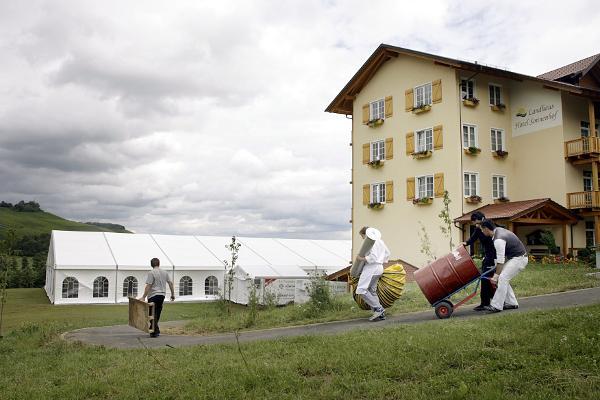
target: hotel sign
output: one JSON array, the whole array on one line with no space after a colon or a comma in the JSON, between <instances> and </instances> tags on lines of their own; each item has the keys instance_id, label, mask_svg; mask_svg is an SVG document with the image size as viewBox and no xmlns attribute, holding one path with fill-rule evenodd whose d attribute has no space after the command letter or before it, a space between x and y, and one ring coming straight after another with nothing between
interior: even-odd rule
<instances>
[{"instance_id":1,"label":"hotel sign","mask_svg":"<svg viewBox=\"0 0 600 400\"><path fill-rule=\"evenodd\" d=\"M521 90L514 93L511 101L512 105L512 137L536 132L553 127L562 125L562 115L561 98L559 93L549 92L547 90L530 88L532 90Z\"/></svg>"}]
</instances>

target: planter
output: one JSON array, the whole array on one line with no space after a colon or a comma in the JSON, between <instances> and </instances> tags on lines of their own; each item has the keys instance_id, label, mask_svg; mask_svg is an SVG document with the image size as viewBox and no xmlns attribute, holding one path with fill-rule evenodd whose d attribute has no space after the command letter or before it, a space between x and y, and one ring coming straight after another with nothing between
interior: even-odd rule
<instances>
[{"instance_id":1,"label":"planter","mask_svg":"<svg viewBox=\"0 0 600 400\"><path fill-rule=\"evenodd\" d=\"M465 98L467 99L463 99L463 105L464 105L468 107L474 107L478 105L479 101L479 99L475 98Z\"/></svg>"},{"instance_id":2,"label":"planter","mask_svg":"<svg viewBox=\"0 0 600 400\"><path fill-rule=\"evenodd\" d=\"M376 160L369 162L368 165L374 168L379 168L383 166L384 164L384 160Z\"/></svg>"},{"instance_id":3,"label":"planter","mask_svg":"<svg viewBox=\"0 0 600 400\"><path fill-rule=\"evenodd\" d=\"M431 105L424 105L418 108L413 108L413 112L414 114L418 114L426 112L431 110Z\"/></svg>"},{"instance_id":4,"label":"planter","mask_svg":"<svg viewBox=\"0 0 600 400\"><path fill-rule=\"evenodd\" d=\"M432 153L431 151L427 150L425 151L423 151L412 153L413 158L418 159L428 158L431 157Z\"/></svg>"},{"instance_id":5,"label":"planter","mask_svg":"<svg viewBox=\"0 0 600 400\"><path fill-rule=\"evenodd\" d=\"M413 199L413 204L418 205L427 205L432 204L433 200L433 198L429 197L426 197L422 198L417 198Z\"/></svg>"},{"instance_id":6,"label":"planter","mask_svg":"<svg viewBox=\"0 0 600 400\"><path fill-rule=\"evenodd\" d=\"M468 155L476 155L480 153L481 151L482 150L476 147L470 146L472 147L464 148L464 153Z\"/></svg>"},{"instance_id":7,"label":"planter","mask_svg":"<svg viewBox=\"0 0 600 400\"><path fill-rule=\"evenodd\" d=\"M508 152L502 150L492 151L493 157L498 158L505 158L508 154Z\"/></svg>"},{"instance_id":8,"label":"planter","mask_svg":"<svg viewBox=\"0 0 600 400\"><path fill-rule=\"evenodd\" d=\"M368 122L367 125L370 127L376 127L382 125L384 123L384 119L376 119Z\"/></svg>"},{"instance_id":9,"label":"planter","mask_svg":"<svg viewBox=\"0 0 600 400\"><path fill-rule=\"evenodd\" d=\"M499 111L501 112L505 110L506 106L504 104L500 103L501 104L493 105L489 106L491 107L492 111Z\"/></svg>"},{"instance_id":10,"label":"planter","mask_svg":"<svg viewBox=\"0 0 600 400\"><path fill-rule=\"evenodd\" d=\"M501 198L494 199L494 203L496 204L501 203L505 203L510 201L509 198L505 197L501 197Z\"/></svg>"},{"instance_id":11,"label":"planter","mask_svg":"<svg viewBox=\"0 0 600 400\"><path fill-rule=\"evenodd\" d=\"M483 199L479 196L475 196L477 195L473 196L465 197L466 202L472 204L476 204L481 202L482 200Z\"/></svg>"},{"instance_id":12,"label":"planter","mask_svg":"<svg viewBox=\"0 0 600 400\"><path fill-rule=\"evenodd\" d=\"M383 209L385 204L383 203L369 203L368 206L371 210L372 209L376 210Z\"/></svg>"}]
</instances>

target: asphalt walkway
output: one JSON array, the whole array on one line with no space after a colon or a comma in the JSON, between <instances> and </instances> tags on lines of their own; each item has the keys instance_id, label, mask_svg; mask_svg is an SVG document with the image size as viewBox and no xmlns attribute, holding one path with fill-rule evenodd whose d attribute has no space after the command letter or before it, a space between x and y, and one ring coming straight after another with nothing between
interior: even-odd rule
<instances>
[{"instance_id":1,"label":"asphalt walkway","mask_svg":"<svg viewBox=\"0 0 600 400\"><path fill-rule=\"evenodd\" d=\"M90 345L95 345L121 349L178 347L185 346L236 343L235 333L219 334L207 336L163 335L157 338L150 338L147 334L127 325L85 328L62 334L65 340L80 342ZM390 317L384 321L370 322L366 319L357 319L307 325L240 332L237 341L244 342L310 335L337 334L360 329L369 329L393 326L404 324L438 320L432 309L428 311L398 314ZM463 307L455 311L451 318L456 319L470 318L478 316L494 317L506 313L519 313L528 311L587 305L600 303L600 287L597 287L519 299L519 309L506 311L496 314L486 314L472 310L472 305ZM160 324L164 328L184 325L187 321L171 321Z\"/></svg>"}]
</instances>

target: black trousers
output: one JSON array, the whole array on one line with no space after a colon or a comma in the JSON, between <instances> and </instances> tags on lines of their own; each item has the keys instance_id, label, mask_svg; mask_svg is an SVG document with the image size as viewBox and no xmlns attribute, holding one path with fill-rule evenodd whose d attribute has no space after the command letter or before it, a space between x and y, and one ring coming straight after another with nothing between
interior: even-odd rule
<instances>
[{"instance_id":1,"label":"black trousers","mask_svg":"<svg viewBox=\"0 0 600 400\"><path fill-rule=\"evenodd\" d=\"M485 306L489 306L495 292L495 289L492 285L489 279L481 279L481 288L480 293L481 301L481 305ZM490 260L484 259L482 263L481 272L490 271L483 276L488 278L492 277L495 271L494 261Z\"/></svg>"},{"instance_id":2,"label":"black trousers","mask_svg":"<svg viewBox=\"0 0 600 400\"><path fill-rule=\"evenodd\" d=\"M154 319L151 323L149 328L154 329L154 334L160 334L159 323L165 297L164 295L156 295L148 298L148 303L154 303Z\"/></svg>"}]
</instances>

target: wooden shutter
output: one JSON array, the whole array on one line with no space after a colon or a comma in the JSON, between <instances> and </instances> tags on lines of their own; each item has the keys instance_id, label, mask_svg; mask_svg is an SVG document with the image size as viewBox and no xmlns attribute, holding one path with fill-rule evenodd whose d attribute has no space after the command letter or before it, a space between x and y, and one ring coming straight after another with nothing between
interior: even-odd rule
<instances>
[{"instance_id":1,"label":"wooden shutter","mask_svg":"<svg viewBox=\"0 0 600 400\"><path fill-rule=\"evenodd\" d=\"M407 200L413 200L415 197L415 178L413 177L409 177L406 182L407 184Z\"/></svg>"},{"instance_id":2,"label":"wooden shutter","mask_svg":"<svg viewBox=\"0 0 600 400\"><path fill-rule=\"evenodd\" d=\"M385 108L384 106L385 114L385 118L388 118L393 116L393 101L392 96L387 96L385 99Z\"/></svg>"},{"instance_id":3,"label":"wooden shutter","mask_svg":"<svg viewBox=\"0 0 600 400\"><path fill-rule=\"evenodd\" d=\"M441 125L435 125L433 129L433 145L435 150L442 149L443 147L443 126Z\"/></svg>"},{"instance_id":4,"label":"wooden shutter","mask_svg":"<svg viewBox=\"0 0 600 400\"><path fill-rule=\"evenodd\" d=\"M370 162L370 143L367 143L362 145L362 164L366 164Z\"/></svg>"},{"instance_id":5,"label":"wooden shutter","mask_svg":"<svg viewBox=\"0 0 600 400\"><path fill-rule=\"evenodd\" d=\"M408 132L406 135L406 154L409 155L413 153L414 153L414 132Z\"/></svg>"},{"instance_id":6,"label":"wooden shutter","mask_svg":"<svg viewBox=\"0 0 600 400\"><path fill-rule=\"evenodd\" d=\"M393 181L386 181L386 203L392 203L394 198L393 195Z\"/></svg>"},{"instance_id":7,"label":"wooden shutter","mask_svg":"<svg viewBox=\"0 0 600 400\"><path fill-rule=\"evenodd\" d=\"M386 160L390 160L393 159L393 138L386 138L385 141L385 158Z\"/></svg>"},{"instance_id":8,"label":"wooden shutter","mask_svg":"<svg viewBox=\"0 0 600 400\"><path fill-rule=\"evenodd\" d=\"M370 184L367 184L363 185L363 205L368 205L370 202Z\"/></svg>"},{"instance_id":9,"label":"wooden shutter","mask_svg":"<svg viewBox=\"0 0 600 400\"><path fill-rule=\"evenodd\" d=\"M405 91L405 111L411 111L413 110L414 102L414 95L413 90L412 88Z\"/></svg>"},{"instance_id":10,"label":"wooden shutter","mask_svg":"<svg viewBox=\"0 0 600 400\"><path fill-rule=\"evenodd\" d=\"M441 103L442 99L442 92L441 79L439 79L432 82L432 101L434 104Z\"/></svg>"},{"instance_id":11,"label":"wooden shutter","mask_svg":"<svg viewBox=\"0 0 600 400\"><path fill-rule=\"evenodd\" d=\"M369 104L365 104L362 108L362 124L366 124L369 122L370 114L370 108Z\"/></svg>"},{"instance_id":12,"label":"wooden shutter","mask_svg":"<svg viewBox=\"0 0 600 400\"><path fill-rule=\"evenodd\" d=\"M437 197L443 197L444 195L444 174L442 173L436 173L434 176L434 196Z\"/></svg>"}]
</instances>

